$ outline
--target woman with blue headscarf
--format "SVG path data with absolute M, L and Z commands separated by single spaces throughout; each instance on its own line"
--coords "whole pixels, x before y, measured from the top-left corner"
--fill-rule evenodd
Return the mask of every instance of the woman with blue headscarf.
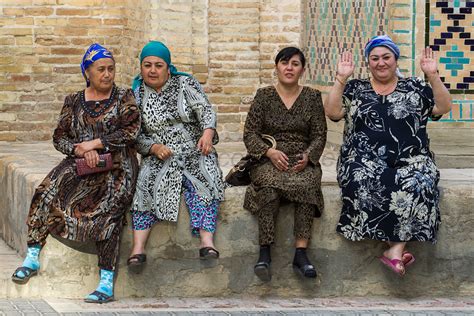
M 113 284 L 120 239 L 125 213 L 129 208 L 133 197 L 138 170 L 138 162 L 133 144 L 140 127 L 140 116 L 132 90 L 120 88 L 114 84 L 115 72 L 115 61 L 110 51 L 98 44 L 92 44 L 82 59 L 81 68 L 87 88 L 66 97 L 53 138 L 55 148 L 66 156 L 46 177 L 36 190 L 32 200 L 27 223 L 28 227 L 27 254 L 22 266 L 17 269 L 12 277 L 13 281 L 20 284 L 28 282 L 29 278 L 37 274 L 40 267 L 39 254 L 46 241 L 47 235 L 51 233 L 62 238 L 79 242 L 95 241 L 98 255 L 98 263 L 100 270 L 100 283 L 96 290 L 86 297 L 86 302 L 101 303 L 113 300 Z M 81 170 L 97 171 L 83 174 Z M 107 169 L 100 166 L 108 161 Z
M 152 41 L 145 45 L 140 54 L 141 73 L 134 80 L 133 87 L 142 118 L 141 131 L 137 139 L 137 148 L 142 157 L 136 191 L 132 205 L 133 248 L 128 263 L 130 269 L 135 272 L 139 272 L 146 261 L 145 246 L 152 226 L 159 221 L 177 221 L 181 195 L 183 192 L 190 215 L 190 224 L 193 235 L 200 236 L 201 243 L 199 254 L 201 259 L 218 258 L 219 254 L 213 243 L 213 237 L 216 227 L 217 214 L 219 203 L 224 199 L 224 188 L 221 171 L 218 165 L 217 154 L 213 146 L 218 140 L 216 129 L 216 116 L 208 100 L 199 83 L 191 76 L 185 73 L 178 72 L 171 62 L 170 50 L 160 41 Z
M 335 82 L 325 102 L 325 110 L 328 117 L 335 121 L 345 118 L 345 127 L 338 167 L 338 181 L 341 188 L 343 205 L 337 231 L 349 240 L 373 239 L 385 242 L 389 247 L 379 258 L 382 263 L 401 277 L 406 273 L 405 269 L 415 261 L 414 255 L 404 249 L 409 241 L 426 241 L 435 242 L 440 221 L 438 181 L 440 176 L 428 144 L 427 125 L 429 118 L 438 119 L 451 108 L 451 96 L 439 77 L 435 56 L 430 47 L 424 48 L 420 61 L 420 66 L 428 81 L 418 78 L 403 78 L 398 70 L 399 48 L 387 35 L 373 37 L 367 44 L 364 52 L 371 78 L 348 80 L 355 70 L 351 52 L 344 52 L 338 64 Z

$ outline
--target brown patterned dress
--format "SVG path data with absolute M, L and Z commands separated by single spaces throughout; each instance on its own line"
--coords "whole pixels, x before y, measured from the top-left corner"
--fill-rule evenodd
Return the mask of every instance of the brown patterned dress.
M 94 118 L 86 113 L 81 105 L 81 92 L 66 97 L 53 138 L 55 148 L 67 156 L 46 177 L 38 187 L 33 196 L 28 218 L 28 244 L 44 244 L 49 233 L 71 240 L 83 242 L 90 240 L 97 242 L 99 257 L 99 267 L 107 269 L 113 269 L 118 251 L 119 236 L 124 222 L 124 214 L 129 208 L 134 194 L 138 168 L 138 163 L 133 143 L 140 129 L 140 117 L 133 93 L 130 89 L 117 88 L 115 95 L 108 109 L 101 116 Z M 77 176 L 73 144 L 100 138 L 105 148 L 102 152 L 111 152 L 115 168 L 111 171 L 82 176 Z
M 320 216 L 324 206 L 321 188 L 321 179 L 322 173 L 319 161 L 325 145 L 327 127 L 320 92 L 305 86 L 290 109 L 287 109 L 273 86 L 269 86 L 258 90 L 251 106 L 246 120 L 244 134 L 244 142 L 249 154 L 261 159 L 261 163 L 250 172 L 251 185 L 247 187 L 244 204 L 244 208 L 257 215 L 269 205 L 279 206 L 276 202 L 282 198 L 288 201 L 312 206 L 311 216 Z M 274 167 L 271 161 L 264 155 L 270 146 L 261 138 L 260 134 L 268 134 L 273 136 L 277 143 L 277 149 L 282 151 L 289 157 L 290 169 L 294 166 L 303 152 L 307 152 L 309 156 L 308 166 L 302 172 L 286 171 L 280 171 Z M 310 232 L 305 232 L 301 237 L 307 238 Z M 261 244 L 265 242 L 261 236 Z

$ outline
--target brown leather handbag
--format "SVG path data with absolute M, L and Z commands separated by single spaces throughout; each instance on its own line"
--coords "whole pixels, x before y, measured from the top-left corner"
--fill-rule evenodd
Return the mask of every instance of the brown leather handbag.
M 90 174 L 99 173 L 111 170 L 114 168 L 111 153 L 107 153 L 105 154 L 100 154 L 99 157 L 100 160 L 96 166 L 92 168 L 87 165 L 85 158 L 79 158 L 75 159 L 76 164 L 76 168 L 78 176 L 81 176 Z
M 251 184 L 250 174 L 250 170 L 261 161 L 258 159 L 254 158 L 248 154 L 243 157 L 240 160 L 229 172 L 226 176 L 225 180 L 229 185 L 234 186 L 243 186 Z M 272 136 L 265 134 L 261 134 L 261 138 L 269 142 L 271 146 L 271 148 L 276 149 L 276 140 Z

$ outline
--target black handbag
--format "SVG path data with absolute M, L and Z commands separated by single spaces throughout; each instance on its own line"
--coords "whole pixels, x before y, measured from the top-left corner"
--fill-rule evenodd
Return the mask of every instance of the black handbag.
M 250 174 L 250 170 L 261 161 L 257 159 L 248 154 L 239 160 L 239 161 L 229 172 L 226 176 L 225 180 L 229 185 L 234 186 L 243 186 L 251 184 Z M 276 143 L 275 139 L 271 136 L 266 134 L 262 134 L 261 137 L 269 142 L 271 146 L 271 148 L 276 149 Z

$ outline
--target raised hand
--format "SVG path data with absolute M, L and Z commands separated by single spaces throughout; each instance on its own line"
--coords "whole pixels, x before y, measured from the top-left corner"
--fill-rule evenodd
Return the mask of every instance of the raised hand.
M 438 69 L 437 65 L 436 56 L 432 49 L 429 47 L 427 47 L 423 49 L 422 54 L 420 61 L 420 67 L 427 77 L 437 74 Z
M 337 69 L 337 75 L 340 80 L 344 82 L 354 73 L 355 66 L 353 60 L 353 56 L 351 52 L 349 51 L 344 51 L 341 55 L 340 59 L 338 60 Z

